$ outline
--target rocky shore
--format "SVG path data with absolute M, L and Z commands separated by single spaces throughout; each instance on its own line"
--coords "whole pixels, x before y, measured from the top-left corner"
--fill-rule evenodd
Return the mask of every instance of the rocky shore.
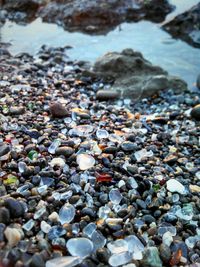
M 179 38 L 185 41 L 191 45 L 195 47 L 200 48 L 200 3 L 199 3 L 193 7 L 189 10 L 181 14 L 176 17 L 171 21 L 163 26 L 163 28 L 167 31 L 175 38 Z
M 200 263 L 200 198 L 200 155 L 199 146 L 200 96 L 199 91 L 189 92 L 184 82 L 180 80 L 170 83 L 172 78 L 162 69 L 151 64 L 139 53 L 129 49 L 119 53 L 112 53 L 97 61 L 92 70 L 83 62 L 73 62 L 67 57 L 65 48 L 48 48 L 44 46 L 36 59 L 25 53 L 12 57 L 6 49 L 0 49 L 0 168 L 0 265 L 4 267 L 27 267 L 112 266 L 141 267 L 183 266 L 198 267 Z M 129 52 L 129 76 L 138 82 L 135 87 L 129 83 L 129 89 L 138 90 L 131 100 L 120 96 L 119 90 L 119 80 L 127 79 L 128 70 L 123 75 L 121 67 L 126 68 L 125 60 Z M 143 94 L 152 79 L 157 87 L 156 91 L 149 89 Z M 155 76 L 163 77 L 156 83 Z M 139 90 L 139 82 L 145 87 Z M 136 76 L 145 78 L 140 81 Z

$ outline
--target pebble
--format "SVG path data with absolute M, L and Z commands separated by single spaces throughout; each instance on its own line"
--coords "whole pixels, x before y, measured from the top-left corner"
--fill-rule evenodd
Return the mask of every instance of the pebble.
M 114 266 L 118 266 L 126 264 L 130 262 L 132 258 L 131 254 L 128 252 L 120 252 L 122 253 L 114 254 L 109 258 L 109 264 L 114 267 Z
M 59 214 L 59 220 L 62 225 L 66 223 L 70 223 L 74 218 L 75 214 L 75 210 L 76 211 L 73 205 L 69 204 L 66 204 L 60 209 Z
M 30 267 L 45 267 L 45 262 L 41 254 L 37 253 L 35 253 L 32 257 L 30 263 Z
M 58 148 L 57 148 L 55 152 L 56 152 L 56 155 L 64 155 L 66 157 L 70 157 L 74 152 L 74 151 L 71 147 L 63 146 Z
M 143 255 L 142 264 L 143 267 L 162 267 L 163 265 L 161 260 L 159 256 L 159 253 L 157 247 L 149 247 L 147 248 L 146 248 Z
M 50 260 L 46 262 L 46 267 L 71 267 L 76 266 L 82 262 L 82 260 L 78 257 L 69 256 L 65 256 L 63 257 L 58 257 Z
M 9 198 L 5 200 L 5 204 L 6 208 L 10 211 L 10 215 L 12 218 L 16 218 L 23 217 L 25 212 L 24 208 L 21 202 L 17 200 L 16 200 L 13 198 Z
M 129 141 L 126 141 L 122 143 L 121 146 L 122 150 L 126 152 L 130 152 L 136 150 L 137 148 L 137 146 L 133 143 Z
M 1 207 L 0 210 L 0 223 L 6 224 L 10 223 L 10 213 L 8 209 L 4 207 Z
M 171 258 L 171 252 L 170 247 L 164 244 L 161 244 L 159 248 L 160 254 L 160 256 L 162 260 L 165 264 L 168 264 Z
M 13 247 L 17 245 L 21 239 L 21 234 L 19 230 L 15 228 L 7 227 L 6 228 L 4 232 L 4 234 L 8 242 L 8 245 L 11 247 Z
M 49 107 L 50 112 L 52 116 L 52 117 L 57 118 L 63 118 L 67 116 L 68 116 L 68 112 L 64 106 L 59 102 L 53 102 L 55 103 L 51 103 Z
M 13 115 L 21 115 L 25 112 L 25 108 L 21 106 L 11 106 L 10 109 L 10 114 Z
M 200 120 L 200 104 L 199 104 L 194 107 L 193 108 L 191 111 L 191 113 L 190 113 L 193 118 L 197 120 Z
M 102 101 L 112 100 L 117 99 L 120 97 L 120 92 L 113 90 L 101 90 L 97 91 L 96 95 L 96 99 Z
M 66 245 L 69 252 L 72 256 L 77 256 L 83 258 L 87 257 L 88 256 L 92 253 L 94 247 L 92 242 L 89 239 L 85 238 L 70 238 L 72 239 L 68 240 L 67 245 Z
M 174 179 L 169 179 L 171 180 L 168 180 L 166 184 L 167 184 L 167 189 L 171 192 L 173 193 L 176 192 L 180 194 L 185 194 L 185 187 L 178 181 Z
M 9 153 L 10 152 L 10 148 L 7 144 L 3 143 L 0 143 L 0 157 L 1 157 Z
M 77 155 L 77 161 L 76 159 L 78 166 L 79 164 L 79 168 L 82 170 L 86 170 L 92 168 L 95 164 L 95 160 L 91 155 L 85 154 L 81 154 Z
M 189 185 L 189 188 L 192 193 L 200 193 L 200 186 L 196 185 Z

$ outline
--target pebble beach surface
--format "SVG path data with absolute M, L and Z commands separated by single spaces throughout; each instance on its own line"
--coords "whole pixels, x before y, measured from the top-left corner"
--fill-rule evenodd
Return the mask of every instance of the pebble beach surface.
M 117 266 L 136 267 L 188 266 L 195 267 L 200 266 L 200 198 L 200 154 L 199 145 L 200 95 L 198 91 L 194 92 L 186 91 L 177 95 L 170 89 L 150 98 L 138 99 L 133 103 L 127 99 L 100 101 L 98 97 L 98 90 L 109 89 L 111 84 L 104 84 L 100 78 L 84 77 L 84 62 L 73 62 L 66 56 L 64 48 L 49 48 L 43 47 L 38 55 L 37 59 L 25 54 L 12 57 L 5 49 L 1 49 L 0 100 L 0 266 L 11 267 L 28 267 Z

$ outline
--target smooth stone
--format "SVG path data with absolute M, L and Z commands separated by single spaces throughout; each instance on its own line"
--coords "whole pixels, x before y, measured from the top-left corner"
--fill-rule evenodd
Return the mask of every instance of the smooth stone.
M 167 190 L 173 193 L 176 192 L 180 194 L 185 194 L 185 187 L 178 181 L 174 179 L 169 179 L 171 180 L 168 180 L 166 184 L 167 184 Z
M 1 157 L 9 153 L 10 152 L 10 148 L 7 144 L 3 143 L 4 144 L 0 144 L 0 157 Z
M 91 155 L 85 154 L 79 154 L 78 156 L 77 154 L 77 159 L 76 161 L 79 166 L 80 169 L 82 170 L 86 170 L 92 168 L 95 164 L 95 160 Z
M 192 193 L 200 193 L 200 186 L 196 185 L 189 185 L 189 188 Z
M 96 251 L 96 254 L 99 261 L 104 263 L 107 264 L 109 259 L 110 254 L 107 248 L 103 247 L 105 248 L 101 248 Z
M 162 260 L 165 264 L 169 263 L 169 262 L 171 258 L 171 252 L 170 247 L 164 244 L 161 244 L 159 248 L 160 254 L 160 256 Z
M 64 155 L 65 157 L 69 157 L 74 153 L 74 149 L 70 148 L 72 147 L 62 146 L 64 147 L 60 147 L 56 149 L 56 155 Z
M 8 209 L 4 207 L 0 208 L 0 223 L 8 224 L 10 221 L 10 213 Z
M 149 247 L 145 249 L 143 254 L 143 258 L 141 262 L 142 265 L 140 266 L 147 267 L 162 267 L 163 265 L 161 260 L 159 256 L 159 253 L 157 247 Z
M 25 112 L 25 108 L 21 106 L 11 106 L 10 109 L 10 114 L 13 115 L 21 115 Z
M 127 240 L 119 239 L 115 241 L 113 241 L 107 244 L 107 248 L 109 249 L 112 254 L 118 254 L 123 252 L 127 252 L 128 250 L 128 243 L 125 241 Z
M 5 200 L 5 204 L 6 208 L 10 211 L 10 215 L 12 218 L 16 218 L 23 217 L 25 212 L 23 205 L 17 200 L 16 200 L 13 198 L 9 198 Z
M 92 254 L 93 250 L 94 247 L 92 242 L 89 239 L 85 238 L 70 238 L 72 239 L 68 240 L 67 245 L 66 245 L 69 252 L 72 256 L 77 256 L 83 258 L 84 258 Z
M 121 144 L 121 149 L 126 152 L 130 152 L 136 150 L 137 149 L 137 145 L 136 145 L 133 143 L 129 141 L 126 141 Z
M 123 265 L 129 263 L 132 259 L 132 257 L 131 253 L 127 252 L 123 252 L 121 253 L 113 254 L 109 259 L 109 264 L 114 267 L 117 266 Z
M 156 220 L 152 215 L 146 214 L 148 215 L 144 215 L 142 218 L 142 221 L 143 219 L 146 223 L 151 224 L 152 222 L 156 222 Z
M 114 188 L 109 192 L 109 198 L 112 203 L 117 205 L 118 204 L 120 203 L 123 197 L 122 196 L 119 190 Z
M 50 163 L 49 163 L 51 167 L 55 167 L 56 166 L 62 168 L 65 166 L 65 160 L 61 158 L 57 157 L 59 158 L 53 158 Z
M 111 90 L 99 90 L 96 94 L 96 99 L 102 101 L 112 100 L 117 99 L 120 97 L 120 93 L 119 91 Z
M 45 267 L 45 262 L 41 254 L 37 253 L 35 253 L 31 259 L 30 263 L 30 267 Z
M 8 240 L 8 244 L 11 248 L 12 247 L 16 246 L 21 239 L 21 234 L 19 230 L 15 228 L 7 227 L 4 232 L 4 234 L 6 238 Z
M 76 266 L 82 262 L 82 259 L 78 258 L 80 257 L 67 256 L 63 256 L 65 257 L 60 257 L 53 259 L 50 260 L 46 262 L 46 267 L 72 267 Z
M 191 113 L 190 113 L 193 118 L 197 120 L 200 120 L 200 104 L 199 104 L 194 107 L 193 108 L 191 111 Z
M 59 102 L 53 102 L 55 103 L 51 103 L 49 107 L 50 112 L 52 116 L 52 117 L 57 118 L 62 118 L 67 116 L 68 114 L 68 112 L 64 106 Z
M 66 223 L 70 223 L 74 218 L 76 211 L 73 205 L 69 204 L 66 204 L 60 209 L 59 214 L 59 220 L 62 225 Z

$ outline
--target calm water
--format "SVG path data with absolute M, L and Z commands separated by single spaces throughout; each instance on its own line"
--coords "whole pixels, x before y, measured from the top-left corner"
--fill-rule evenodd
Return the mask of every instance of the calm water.
M 180 76 L 187 81 L 190 87 L 195 83 L 197 75 L 200 71 L 199 67 L 200 59 L 200 49 L 194 48 L 179 40 L 172 39 L 170 35 L 161 29 L 159 25 L 147 21 L 143 21 L 136 23 L 124 23 L 106 35 L 98 36 L 90 36 L 86 34 L 78 33 L 70 33 L 64 30 L 60 27 L 54 24 L 42 23 L 41 19 L 38 19 L 26 26 L 22 26 L 8 21 L 1 29 L 1 41 L 6 42 L 10 42 L 12 45 L 8 48 L 12 54 L 16 54 L 20 52 L 27 52 L 31 54 L 36 54 L 39 48 L 44 44 L 51 46 L 64 46 L 69 45 L 73 47 L 73 49 L 68 50 L 68 54 L 72 59 L 83 60 L 88 60 L 94 62 L 96 58 L 104 54 L 109 51 L 121 51 L 122 49 L 130 47 L 143 53 L 144 57 L 151 61 L 154 64 L 159 65 L 165 69 L 171 74 Z M 172 0 L 170 1 L 177 6 L 176 10 L 167 16 L 166 21 L 168 21 L 178 14 L 186 10 L 195 4 L 199 2 L 199 0 Z

